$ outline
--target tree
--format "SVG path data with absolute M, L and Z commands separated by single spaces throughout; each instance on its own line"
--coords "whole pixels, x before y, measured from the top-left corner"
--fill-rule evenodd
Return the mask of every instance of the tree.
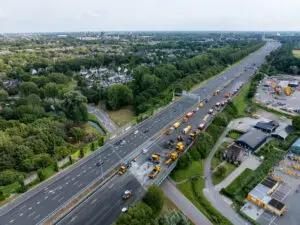
M 83 139 L 84 135 L 84 130 L 80 129 L 82 128 L 76 127 L 74 127 L 70 129 L 70 132 L 72 136 L 73 136 L 76 141 L 81 141 Z
M 133 97 L 132 90 L 127 86 L 120 84 L 113 84 L 108 87 L 108 106 L 114 110 L 116 110 L 122 107 L 123 106 L 131 103 Z
M 52 82 L 59 84 L 67 84 L 69 82 L 69 78 L 63 74 L 59 73 L 53 73 L 49 75 L 49 80 Z
M 32 82 L 24 82 L 22 83 L 21 83 L 19 88 L 21 95 L 26 96 L 28 96 L 30 94 L 39 94 L 39 90 L 36 84 Z
M 224 177 L 227 172 L 228 168 L 226 165 L 220 165 L 215 172 L 214 172 L 217 177 L 222 178 Z
M 200 132 L 197 139 L 195 143 L 196 148 L 197 147 L 199 154 L 200 152 L 201 158 L 206 158 L 211 150 L 214 144 L 214 141 L 211 135 L 206 132 Z
M 8 98 L 8 94 L 5 90 L 1 89 L 0 90 L 0 102 L 5 102 Z
M 18 180 L 20 176 L 20 174 L 17 174 L 19 173 L 13 170 L 5 170 L 0 172 L 0 186 L 4 186 L 12 183 Z
M 84 149 L 82 148 L 80 148 L 80 153 L 79 151 L 80 155 L 79 153 L 80 158 L 83 158 L 84 156 Z
M 300 116 L 295 116 L 292 121 L 292 125 L 294 126 L 296 130 L 300 130 Z
M 45 168 L 49 166 L 53 163 L 53 161 L 50 155 L 45 153 L 40 154 L 36 155 L 35 155 L 33 159 L 33 162 L 36 169 L 43 168 Z
M 87 98 L 80 94 L 80 93 L 73 91 L 71 91 L 64 94 L 62 105 L 63 106 L 65 110 L 67 115 L 72 118 L 75 122 L 86 122 L 88 118 L 87 107 L 86 109 Z
M 96 148 L 95 143 L 93 141 L 90 146 L 90 147 L 93 152 Z
M 57 84 L 55 83 L 48 83 L 45 87 L 45 97 L 51 98 L 55 104 L 55 99 L 58 98 L 59 94 L 59 88 Z
M 153 213 L 158 214 L 161 210 L 163 206 L 164 202 L 164 195 L 162 191 L 159 187 L 155 185 L 151 185 L 148 189 L 145 195 L 142 200 L 145 203 L 149 206 L 150 206 L 153 212 Z

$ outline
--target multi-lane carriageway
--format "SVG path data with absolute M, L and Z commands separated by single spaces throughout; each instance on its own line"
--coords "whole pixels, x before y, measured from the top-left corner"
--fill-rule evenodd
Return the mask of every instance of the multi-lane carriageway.
M 96 180 L 102 177 L 121 162 L 139 154 L 145 143 L 150 143 L 148 155 L 157 151 L 159 143 L 164 141 L 164 137 L 159 138 L 157 143 L 152 143 L 151 138 L 178 118 L 186 113 L 192 107 L 198 103 L 198 99 L 186 96 L 173 103 L 167 108 L 151 118 L 143 122 L 116 139 L 108 142 L 100 149 L 73 167 L 68 169 L 52 179 L 44 183 L 37 188 L 26 193 L 10 205 L 1 208 L 0 213 L 0 224 L 13 224 L 28 225 L 41 223 L 54 211 L 58 209 Z M 268 42 L 262 49 L 251 55 L 242 63 L 234 67 L 220 76 L 207 82 L 204 86 L 192 92 L 193 94 L 197 95 L 202 99 L 211 95 L 218 88 L 231 81 L 218 97 L 211 98 L 190 122 L 195 127 L 207 112 L 209 108 L 222 98 L 224 93 L 234 88 L 234 83 L 246 82 L 255 71 L 253 64 L 258 67 L 262 64 L 266 55 L 280 45 L 276 42 Z M 97 216 L 99 222 L 91 223 L 92 224 L 109 224 L 113 221 L 107 220 L 102 221 L 101 218 L 106 218 L 110 213 L 113 219 L 120 213 L 119 207 L 125 203 L 113 204 L 112 196 L 120 196 L 119 189 L 114 189 L 115 183 L 110 180 L 111 186 L 105 186 L 98 191 L 83 203 L 81 207 L 86 207 L 88 203 L 94 197 L 105 202 L 105 196 L 111 196 L 107 201 L 108 206 L 98 208 L 96 203 L 97 212 L 92 210 L 92 207 L 87 207 L 93 214 Z M 80 224 L 76 221 L 87 221 L 81 224 L 87 224 L 92 215 L 82 210 L 85 220 L 80 220 L 79 213 L 76 218 L 72 217 L 72 212 L 61 223 L 68 220 L 67 224 L 73 223 Z M 140 190 L 140 183 L 129 173 L 123 177 L 124 181 L 118 187 L 126 186 L 128 182 L 132 182 L 132 189 L 136 190 Z M 95 166 L 100 159 L 104 161 L 100 168 Z M 173 135 L 179 135 L 175 131 Z M 108 192 L 103 195 L 102 191 Z M 136 134 L 135 130 L 139 130 Z

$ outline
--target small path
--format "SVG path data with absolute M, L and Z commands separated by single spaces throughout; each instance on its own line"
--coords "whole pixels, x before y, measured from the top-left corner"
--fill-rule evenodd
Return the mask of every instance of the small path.
M 164 193 L 176 206 L 179 209 L 196 225 L 213 225 L 193 204 L 193 203 L 188 200 L 176 187 L 176 186 L 168 179 L 163 180 L 165 181 L 161 184 L 161 187 L 164 192 Z
M 177 181 L 172 180 L 172 183 L 176 184 L 175 185 L 184 183 L 194 178 L 195 177 L 201 177 L 203 180 L 204 177 L 199 174 L 195 175 L 194 175 L 186 179 L 176 182 Z

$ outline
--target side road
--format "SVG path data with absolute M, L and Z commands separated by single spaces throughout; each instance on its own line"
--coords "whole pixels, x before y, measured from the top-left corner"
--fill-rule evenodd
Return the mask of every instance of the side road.
M 196 225 L 212 225 L 212 224 L 195 206 L 184 196 L 168 178 L 161 184 L 161 188 L 163 189 L 164 193 L 181 211 Z

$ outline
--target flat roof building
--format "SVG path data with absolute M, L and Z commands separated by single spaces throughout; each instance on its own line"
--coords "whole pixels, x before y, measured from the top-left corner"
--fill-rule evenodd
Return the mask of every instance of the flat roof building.
M 264 132 L 271 133 L 275 131 L 278 126 L 279 128 L 279 123 L 276 121 L 271 121 L 269 122 L 258 122 L 254 127 L 263 131 Z
M 239 137 L 235 142 L 236 143 L 241 146 L 249 150 L 254 151 L 264 143 L 267 139 L 268 135 L 260 130 L 254 129 L 252 130 L 251 130 Z
M 291 149 L 291 151 L 296 154 L 300 155 L 300 138 L 299 138 L 292 144 Z

